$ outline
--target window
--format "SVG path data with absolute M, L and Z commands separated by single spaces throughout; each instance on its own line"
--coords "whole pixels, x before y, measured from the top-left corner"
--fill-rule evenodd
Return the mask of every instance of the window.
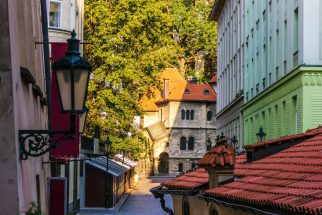
M 211 121 L 212 117 L 212 111 L 208 111 L 207 114 L 207 121 Z
M 185 120 L 185 110 L 181 110 L 181 120 Z
M 185 89 L 184 92 L 186 94 L 190 94 L 190 90 L 189 89 Z
M 204 90 L 203 94 L 204 92 L 204 95 L 209 95 L 210 93 L 210 91 L 208 90 Z
M 190 118 L 190 111 L 188 110 L 186 110 L 186 120 L 189 120 Z
M 190 113 L 190 120 L 194 120 L 194 110 L 191 110 Z
M 188 150 L 193 150 L 194 148 L 194 138 L 193 137 L 189 137 L 188 144 Z
M 180 140 L 180 150 L 186 150 L 186 137 L 181 137 Z
M 57 0 L 51 0 L 50 3 L 49 20 L 49 27 L 61 28 L 61 15 L 62 5 L 61 7 L 62 2 Z
M 183 172 L 183 165 L 184 164 L 180 163 L 178 165 L 178 172 Z

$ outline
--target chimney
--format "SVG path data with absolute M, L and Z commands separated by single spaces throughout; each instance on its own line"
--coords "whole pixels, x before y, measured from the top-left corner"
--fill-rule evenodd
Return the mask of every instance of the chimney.
M 229 139 L 228 137 L 223 137 L 222 139 L 218 140 L 216 146 L 206 153 L 204 157 L 197 162 L 198 166 L 205 169 L 209 175 L 209 189 L 215 188 L 221 184 L 229 181 L 233 179 L 233 174 L 235 162 L 235 155 L 233 146 L 227 143 Z
M 163 79 L 163 99 L 169 99 L 169 79 Z

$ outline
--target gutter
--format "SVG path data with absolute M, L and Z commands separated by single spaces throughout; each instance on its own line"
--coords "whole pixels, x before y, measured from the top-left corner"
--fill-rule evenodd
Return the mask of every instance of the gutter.
M 48 128 L 50 128 L 51 122 L 51 84 L 50 65 L 49 46 L 48 28 L 48 24 L 47 15 L 48 17 L 47 8 L 47 0 L 40 0 L 41 6 L 41 19 L 42 25 L 43 41 L 44 61 L 45 84 L 47 100 L 48 116 Z
M 164 198 L 164 194 L 167 194 L 159 191 L 161 191 L 161 187 L 159 186 L 152 188 L 149 190 L 153 195 L 156 199 L 160 198 L 160 203 L 163 210 L 170 215 L 174 215 L 174 214 L 173 210 L 167 207 L 166 207 Z
M 280 215 L 276 213 L 272 213 L 267 211 L 262 210 L 252 207 L 239 204 L 229 202 L 217 199 L 214 197 L 210 197 L 203 195 L 202 195 L 197 196 L 201 199 L 206 200 L 208 202 L 217 202 L 215 203 L 219 204 L 233 208 L 239 208 L 243 210 L 245 210 L 245 209 L 251 212 L 256 214 L 269 215 Z

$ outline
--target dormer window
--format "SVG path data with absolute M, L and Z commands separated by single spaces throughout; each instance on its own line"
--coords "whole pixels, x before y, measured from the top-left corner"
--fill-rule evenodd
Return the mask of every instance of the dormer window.
M 184 92 L 186 94 L 190 94 L 190 90 L 189 89 L 185 89 Z
M 204 90 L 203 94 L 205 95 L 209 95 L 210 93 L 210 91 L 208 90 Z

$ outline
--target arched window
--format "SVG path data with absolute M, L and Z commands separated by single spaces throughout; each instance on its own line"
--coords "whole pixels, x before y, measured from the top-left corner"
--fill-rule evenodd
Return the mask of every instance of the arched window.
M 188 198 L 187 196 L 183 196 L 183 203 L 182 207 L 183 205 L 183 209 L 182 212 L 183 210 L 183 215 L 190 215 L 190 208 Z
M 178 165 L 178 172 L 183 172 L 183 165 L 184 164 L 180 163 Z
M 181 137 L 180 140 L 180 150 L 186 150 L 186 137 Z
M 188 144 L 188 150 L 193 150 L 194 148 L 194 138 L 193 137 L 189 137 Z
M 186 94 L 190 94 L 190 90 L 189 89 L 185 89 L 184 92 Z
M 181 120 L 185 120 L 185 110 L 181 110 Z
M 205 89 L 203 93 L 205 94 L 203 95 L 209 95 L 210 93 L 210 91 L 206 89 L 206 91 Z
M 208 111 L 207 114 L 207 121 L 211 121 L 212 117 L 212 111 Z
M 194 110 L 191 110 L 190 113 L 190 120 L 194 120 Z
M 190 118 L 190 111 L 188 110 L 186 110 L 186 120 L 189 120 Z

